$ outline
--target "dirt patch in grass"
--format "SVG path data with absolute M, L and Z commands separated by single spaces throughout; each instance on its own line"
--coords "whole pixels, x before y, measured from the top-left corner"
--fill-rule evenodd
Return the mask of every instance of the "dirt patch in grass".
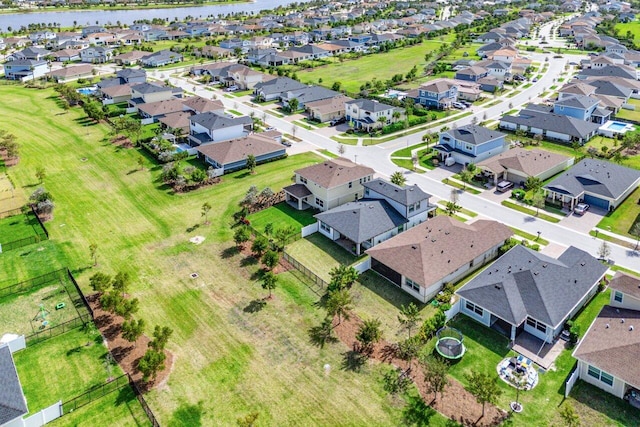
M 132 148 L 133 146 L 132 141 L 127 137 L 122 135 L 118 135 L 111 139 L 111 143 L 117 146 L 124 148 Z
M 467 391 L 461 383 L 449 376 L 449 383 L 444 392 L 443 396 L 434 401 L 433 394 L 429 392 L 421 369 L 417 367 L 414 361 L 411 376 L 425 402 L 449 419 L 453 419 L 465 426 L 487 427 L 497 425 L 506 418 L 507 413 L 493 405 L 486 404 L 485 416 L 482 418 L 482 406 L 478 403 L 473 395 Z M 358 317 L 352 314 L 349 320 L 343 320 L 334 330 L 340 341 L 347 345 L 351 349 L 357 348 L 357 341 L 355 337 L 362 322 Z M 376 345 L 371 355 L 371 359 L 381 362 L 385 362 L 406 370 L 408 366 L 407 361 L 396 358 L 390 350 L 394 345 L 384 340 Z M 335 325 L 338 319 L 333 319 Z
M 145 392 L 153 388 L 165 385 L 173 367 L 173 354 L 165 349 L 166 358 L 164 363 L 165 369 L 159 372 L 154 380 L 145 383 L 142 378 L 142 374 L 138 371 L 137 366 L 138 362 L 145 353 L 151 340 L 145 335 L 140 336 L 135 343 L 131 343 L 125 340 L 121 334 L 121 329 L 124 318 L 116 316 L 101 309 L 99 301 L 98 294 L 93 294 L 87 297 L 89 303 L 94 312 L 94 317 L 96 326 L 100 331 L 107 342 L 108 347 L 117 362 L 124 372 L 129 373 L 139 389 Z

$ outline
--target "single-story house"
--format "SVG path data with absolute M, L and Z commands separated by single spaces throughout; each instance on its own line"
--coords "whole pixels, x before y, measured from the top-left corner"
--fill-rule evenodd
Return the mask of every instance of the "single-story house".
M 77 80 L 81 78 L 92 77 L 93 75 L 93 65 L 89 64 L 81 64 L 83 65 L 69 66 L 52 71 L 50 73 L 51 78 L 55 80 L 58 83 L 62 83 Z
M 567 320 L 571 319 L 594 295 L 608 268 L 588 253 L 571 245 L 556 259 L 535 251 L 522 245 L 516 245 L 483 271 L 455 292 L 460 298 L 460 312 L 506 335 L 513 342 L 520 333 L 526 332 L 545 342 L 552 343 L 562 331 Z
M 546 185 L 543 188 L 548 199 L 560 202 L 571 211 L 577 203 L 584 202 L 601 209 L 612 211 L 622 203 L 640 184 L 640 171 L 605 161 L 587 158 L 581 161 Z
M 121 65 L 126 65 L 128 66 L 137 64 L 140 60 L 142 58 L 149 55 L 149 52 L 134 50 L 129 52 L 128 52 L 117 55 L 112 58 L 116 64 Z
M 490 177 L 495 185 L 499 182 L 504 180 L 513 182 L 517 184 L 522 183 L 529 177 L 536 177 L 543 181 L 559 173 L 573 164 L 575 158 L 539 149 L 528 150 L 520 147 L 516 147 L 477 163 L 476 165 L 485 175 Z
M 541 135 L 546 139 L 569 143 L 573 141 L 579 142 L 583 144 L 594 136 L 601 125 L 569 116 L 552 113 L 536 106 L 529 106 L 516 116 L 510 115 L 504 115 L 500 120 L 499 125 L 500 129 L 504 129 L 512 131 L 522 130 L 531 135 Z
M 217 169 L 222 169 L 222 173 L 232 172 L 246 167 L 247 155 L 254 155 L 257 164 L 286 156 L 286 147 L 281 144 L 276 143 L 272 138 L 266 137 L 259 134 L 252 134 L 241 138 L 206 144 L 196 147 L 199 154 L 204 156 L 205 162 L 210 164 Z
M 466 224 L 444 215 L 440 215 L 414 227 L 366 251 L 371 257 L 371 268 L 385 278 L 425 304 L 437 294 L 445 283 L 454 283 L 472 271 L 480 267 L 496 257 L 500 248 L 513 233 L 510 228 L 496 221 L 478 220 L 470 224 Z
M 163 50 L 161 51 L 155 52 L 139 59 L 140 65 L 147 67 L 158 67 L 183 61 L 183 56 L 179 53 L 174 52 L 169 50 Z
M 168 114 L 183 111 L 183 99 L 177 98 L 148 103 L 143 103 L 138 106 L 138 112 L 141 117 L 141 124 L 148 124 L 156 122 L 162 117 L 166 116 Z
M 131 87 L 128 83 L 124 85 L 116 85 L 98 88 L 101 95 L 103 104 L 112 104 L 116 103 L 127 102 L 131 100 L 132 94 Z

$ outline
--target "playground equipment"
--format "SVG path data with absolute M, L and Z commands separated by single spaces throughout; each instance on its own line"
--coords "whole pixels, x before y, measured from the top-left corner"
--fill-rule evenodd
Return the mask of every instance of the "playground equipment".
M 437 331 L 436 335 L 438 339 L 435 347 L 437 352 L 444 358 L 453 360 L 462 358 L 466 350 L 463 341 L 463 335 L 458 329 L 446 326 Z
M 44 303 L 39 305 L 39 310 L 34 319 L 34 321 L 38 321 L 39 320 L 43 322 L 45 322 L 49 313 L 49 311 L 44 307 Z

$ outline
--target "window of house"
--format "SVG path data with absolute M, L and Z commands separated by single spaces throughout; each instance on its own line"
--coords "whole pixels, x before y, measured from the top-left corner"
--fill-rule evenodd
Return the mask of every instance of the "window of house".
M 404 225 L 400 225 L 399 227 L 398 225 L 397 232 L 399 233 L 403 232 L 404 228 Z
M 588 375 L 610 386 L 613 386 L 613 376 L 593 366 L 589 365 L 588 368 Z
M 369 196 L 370 192 L 370 191 L 367 187 L 364 192 L 365 197 L 366 196 Z M 360 181 L 362 182 L 362 178 Z
M 348 184 L 348 188 L 352 188 L 353 186 L 353 182 L 349 182 Z
M 614 299 L 615 301 L 621 303 L 622 303 L 623 299 L 623 295 L 622 292 L 616 291 L 615 290 Z
M 415 204 L 415 209 L 418 210 L 416 209 L 420 209 L 421 205 L 420 202 L 418 202 Z
M 320 207 L 324 207 L 324 201 L 316 197 L 315 200 L 315 204 Z
M 465 145 L 465 149 L 469 151 L 473 151 L 473 146 L 471 145 L 467 145 L 469 144 Z
M 406 286 L 413 290 L 417 292 L 419 292 L 420 286 L 409 278 L 405 278 L 405 282 Z
M 331 231 L 330 227 L 326 224 L 324 222 L 320 222 L 320 229 L 328 233 L 332 232 Z
M 482 317 L 484 313 L 484 310 L 480 307 L 476 305 L 469 301 L 466 301 L 465 306 L 465 308 L 469 311 L 474 313 Z
M 415 205 L 410 205 L 408 211 L 410 213 L 414 212 L 415 208 Z
M 305 184 L 307 183 L 307 179 L 301 176 L 300 179 L 301 182 Z
M 527 325 L 537 330 L 546 334 L 547 329 L 546 325 L 532 318 L 528 317 L 527 318 Z

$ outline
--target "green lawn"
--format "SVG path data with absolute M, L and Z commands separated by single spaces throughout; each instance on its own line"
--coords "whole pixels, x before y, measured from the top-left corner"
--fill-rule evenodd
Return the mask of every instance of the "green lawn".
M 597 227 L 606 230 L 611 231 L 624 236 L 635 238 L 631 233 L 631 230 L 634 223 L 640 219 L 640 205 L 637 203 L 640 198 L 640 188 L 638 188 L 619 206 L 612 212 L 610 212 L 598 223 Z
M 428 40 L 420 44 L 404 48 L 393 49 L 387 52 L 368 55 L 352 60 L 338 61 L 311 69 L 298 71 L 297 75 L 302 82 L 315 84 L 321 79 L 324 86 L 331 87 L 334 82 L 340 82 L 343 89 L 349 92 L 359 92 L 361 86 L 364 82 L 374 80 L 387 80 L 397 73 L 407 74 L 415 64 L 420 73 L 426 64 L 424 57 L 427 52 L 437 50 L 443 42 L 436 40 Z M 394 67 L 381 67 L 381 64 L 398 64 Z
M 408 159 L 405 159 L 391 158 L 391 161 L 396 165 L 402 168 L 407 169 L 413 171 L 413 165 L 412 160 Z M 424 173 L 424 171 L 416 168 L 415 172 L 418 173 Z
M 328 150 L 324 149 L 319 149 L 317 151 L 326 156 L 330 158 L 337 158 L 340 156 L 338 155 L 337 155 Z
M 620 35 L 626 36 L 627 32 L 629 32 L 633 35 L 634 41 L 640 43 L 640 22 L 636 21 L 625 23 L 616 23 L 615 28 Z
M 420 143 L 415 145 L 403 148 L 396 151 L 391 154 L 391 157 L 405 157 L 410 158 L 413 150 L 427 146 L 427 143 Z
M 40 225 L 34 215 L 30 214 L 21 214 L 14 216 L 8 217 L 0 220 L 0 243 L 7 243 L 44 233 Z
M 247 218 L 255 229 L 262 232 L 267 224 L 272 224 L 275 229 L 290 225 L 299 231 L 303 227 L 315 223 L 316 219 L 312 216 L 316 212 L 312 209 L 301 211 L 295 209 L 285 202 L 283 202 L 268 208 L 250 215 Z
M 97 271 L 109 273 L 124 269 L 132 276 L 131 295 L 140 299 L 140 316 L 149 325 L 167 325 L 175 331 L 167 347 L 174 355 L 174 364 L 167 384 L 145 396 L 162 425 L 188 425 L 183 419 L 189 408 L 201 406 L 201 424 L 235 425 L 237 418 L 257 410 L 261 425 L 338 425 L 347 420 L 353 425 L 398 425 L 403 409 L 384 392 L 380 379 L 382 367 L 372 364 L 359 373 L 340 369 L 346 347 L 338 342 L 319 349 L 309 342 L 308 329 L 319 324 L 326 314 L 317 305 L 318 297 L 290 273 L 281 273 L 275 295 L 260 312 L 251 312 L 252 302 L 265 297 L 253 260 L 234 250 L 232 216 L 250 185 L 278 189 L 288 185 L 293 171 L 321 160 L 314 154 L 302 154 L 259 166 L 255 175 L 242 171 L 224 176 L 221 183 L 189 193 L 176 195 L 160 181 L 161 166 L 154 164 L 140 171 L 136 163 L 141 151 L 115 147 L 106 140 L 109 130 L 105 125 L 80 126 L 85 116 L 78 107 L 66 112 L 55 103 L 53 90 L 29 90 L 15 85 L 0 86 L 0 128 L 16 134 L 21 145 L 21 163 L 8 171 L 18 190 L 30 195 L 35 168 L 46 163 L 46 187 L 56 200 L 54 219 L 47 224 L 52 239 L 48 241 L 0 255 L 0 282 L 8 284 L 66 265 L 76 272 L 79 285 L 89 293 L 88 278 Z M 135 424 L 131 417 L 119 418 L 125 410 L 108 411 L 110 425 Z M 87 384 L 104 380 L 102 366 L 86 368 Z M 38 364 L 84 355 L 86 349 L 68 356 L 53 354 L 34 358 Z M 214 207 L 209 214 L 210 225 L 202 225 L 201 205 L 208 201 Z M 92 268 L 88 247 L 98 243 L 98 267 Z M 206 238 L 201 245 L 193 245 L 187 240 L 197 234 Z M 322 367 L 328 362 L 333 368 L 327 377 Z M 199 274 L 198 280 L 189 278 L 194 271 Z
M 620 109 L 620 111 L 614 116 L 617 118 L 629 120 L 634 121 L 640 121 L 640 110 L 634 110 Z
M 299 262 L 326 281 L 330 280 L 329 272 L 332 268 L 341 265 L 350 265 L 357 261 L 357 257 L 318 232 L 292 243 L 287 246 L 286 251 Z
M 504 200 L 501 204 L 510 208 L 529 215 L 554 223 L 560 222 L 560 219 L 549 215 L 547 215 L 541 212 L 537 212 L 535 208 L 531 208 L 524 206 L 518 204 L 508 200 Z
M 32 345 L 14 354 L 15 363 L 28 404 L 29 410 L 33 413 L 50 405 L 59 400 L 66 401 L 82 393 L 91 387 L 104 383 L 109 376 L 103 364 L 107 351 L 103 344 L 100 335 L 89 336 L 80 329 L 76 329 L 38 344 Z M 115 377 L 123 374 L 118 365 L 113 365 L 111 376 Z

